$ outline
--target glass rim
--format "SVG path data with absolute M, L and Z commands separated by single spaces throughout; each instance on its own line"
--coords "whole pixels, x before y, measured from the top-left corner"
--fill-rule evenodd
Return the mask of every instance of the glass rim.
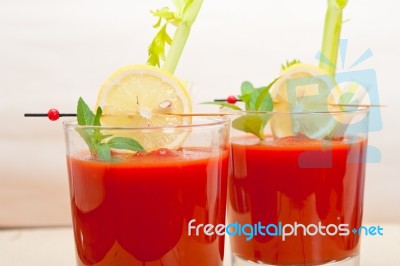
M 316 114 L 314 115 L 321 114 L 339 114 L 364 113 L 368 113 L 371 107 L 367 106 L 357 106 L 357 108 L 355 109 L 347 110 L 343 110 L 329 111 L 331 110 L 323 111 L 311 111 L 295 112 L 273 111 L 260 111 L 244 110 L 240 110 L 230 111 L 224 114 L 228 115 L 255 114 L 276 115 L 309 115 Z
M 88 129 L 96 129 L 119 130 L 166 130 L 186 129 L 216 127 L 224 125 L 230 125 L 230 120 L 227 116 L 221 115 L 189 115 L 184 117 L 201 118 L 209 121 L 199 122 L 194 122 L 192 121 L 188 124 L 173 125 L 157 126 L 107 126 L 79 125 L 76 119 L 64 121 L 63 124 L 63 128 L 67 130 L 70 129 L 77 129 L 81 128 Z M 173 114 L 168 116 L 174 116 Z

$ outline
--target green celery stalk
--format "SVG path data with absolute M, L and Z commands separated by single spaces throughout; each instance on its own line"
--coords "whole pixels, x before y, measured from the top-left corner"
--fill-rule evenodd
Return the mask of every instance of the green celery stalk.
M 203 0 L 194 0 L 188 9 L 184 13 L 182 21 L 179 24 L 176 30 L 164 64 L 163 68 L 169 71 L 170 73 L 174 73 L 190 33 L 191 27 L 197 16 L 199 12 L 203 2 Z
M 326 13 L 323 40 L 321 52 L 329 61 L 332 65 L 327 64 L 321 61 L 320 62 L 320 67 L 324 69 L 333 74 L 335 73 L 336 69 L 338 51 L 341 31 L 342 21 L 342 12 L 348 1 L 349 0 L 328 0 L 328 7 Z

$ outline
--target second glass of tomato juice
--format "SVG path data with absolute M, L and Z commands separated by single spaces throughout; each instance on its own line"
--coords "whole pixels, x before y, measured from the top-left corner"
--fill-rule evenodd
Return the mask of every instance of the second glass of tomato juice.
M 309 86 L 300 86 L 293 90 L 295 94 L 293 100 L 288 100 L 290 91 L 286 86 L 290 80 L 278 81 L 270 92 L 275 106 L 273 111 L 242 111 L 232 120 L 231 157 L 231 169 L 228 181 L 228 219 L 227 232 L 230 236 L 233 265 L 238 266 L 263 265 L 343 265 L 354 266 L 359 265 L 360 236 L 352 230 L 360 228 L 362 220 L 368 122 L 368 108 L 356 106 L 346 108 L 328 103 L 327 98 L 336 96 L 334 90 L 329 91 L 325 85 L 330 76 L 309 76 L 297 78 L 297 82 L 302 79 L 308 83 L 314 82 L 320 85 L 318 97 L 311 97 L 313 88 Z M 288 70 L 296 76 L 314 68 L 298 65 Z M 250 97 L 241 97 L 245 100 Z

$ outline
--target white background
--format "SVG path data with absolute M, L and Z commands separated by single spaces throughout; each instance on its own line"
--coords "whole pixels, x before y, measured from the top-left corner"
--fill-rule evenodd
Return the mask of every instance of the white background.
M 64 155 L 64 143 L 61 121 L 51 122 L 45 118 L 23 118 L 24 112 L 44 112 L 53 107 L 65 112 L 75 112 L 77 97 L 82 96 L 90 105 L 94 105 L 98 89 L 107 76 L 121 66 L 134 63 L 145 63 L 147 59 L 147 47 L 156 32 L 152 27 L 156 20 L 150 14 L 148 10 L 170 5 L 170 1 L 152 0 L 89 0 L 0 0 L 0 7 L 0 167 L 0 226 L 35 225 L 57 225 L 69 223 L 67 179 Z M 321 45 L 326 0 L 282 0 L 278 1 L 256 0 L 205 0 L 198 19 L 195 24 L 176 73 L 179 77 L 194 82 L 196 86 L 193 96 L 196 103 L 239 93 L 241 81 L 250 80 L 257 86 L 265 85 L 279 74 L 280 66 L 287 59 L 297 58 L 307 63 L 318 64 L 314 57 Z M 350 0 L 344 12 L 344 19 L 351 19 L 343 26 L 342 37 L 349 40 L 347 60 L 344 71 L 369 47 L 375 55 L 355 69 L 376 69 L 381 102 L 389 106 L 382 111 L 383 130 L 370 134 L 370 144 L 379 148 L 382 154 L 382 161 L 378 164 L 368 164 L 365 197 L 365 221 L 371 223 L 400 222 L 399 136 L 400 92 L 399 80 L 400 44 L 400 0 Z M 197 110 L 211 110 L 211 107 L 196 106 Z

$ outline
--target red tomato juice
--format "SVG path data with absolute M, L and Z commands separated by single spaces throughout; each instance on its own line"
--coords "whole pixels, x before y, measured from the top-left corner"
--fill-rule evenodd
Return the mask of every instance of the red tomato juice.
M 344 236 L 324 234 L 304 235 L 304 231 L 300 228 L 297 235 L 287 236 L 284 241 L 280 236 L 268 235 L 258 235 L 248 241 L 245 236 L 233 236 L 231 240 L 232 250 L 235 255 L 245 260 L 275 265 L 314 265 L 334 261 L 339 261 L 357 254 L 359 249 L 359 236 L 350 231 L 361 226 L 366 150 L 366 142 L 362 140 L 346 138 L 328 141 L 289 137 L 281 139 L 268 138 L 263 144 L 255 144 L 257 140 L 250 138 L 237 138 L 232 141 L 232 171 L 228 183 L 228 223 L 255 224 L 259 222 L 265 226 L 269 224 L 289 224 L 300 223 L 306 226 L 320 223 L 324 226 L 331 225 L 347 224 L 349 234 Z M 330 232 L 335 233 L 334 227 L 330 227 Z
M 97 161 L 88 154 L 78 154 L 67 157 L 69 175 L 72 211 L 78 265 L 159 266 L 177 265 L 210 266 L 222 265 L 224 248 L 224 237 L 216 235 L 208 236 L 204 234 L 189 236 L 187 225 L 190 220 L 196 219 L 196 223 L 224 224 L 225 220 L 228 153 L 213 155 L 204 150 L 188 150 L 175 152 L 163 149 L 149 154 L 144 154 L 117 156 L 117 162 L 105 162 Z

